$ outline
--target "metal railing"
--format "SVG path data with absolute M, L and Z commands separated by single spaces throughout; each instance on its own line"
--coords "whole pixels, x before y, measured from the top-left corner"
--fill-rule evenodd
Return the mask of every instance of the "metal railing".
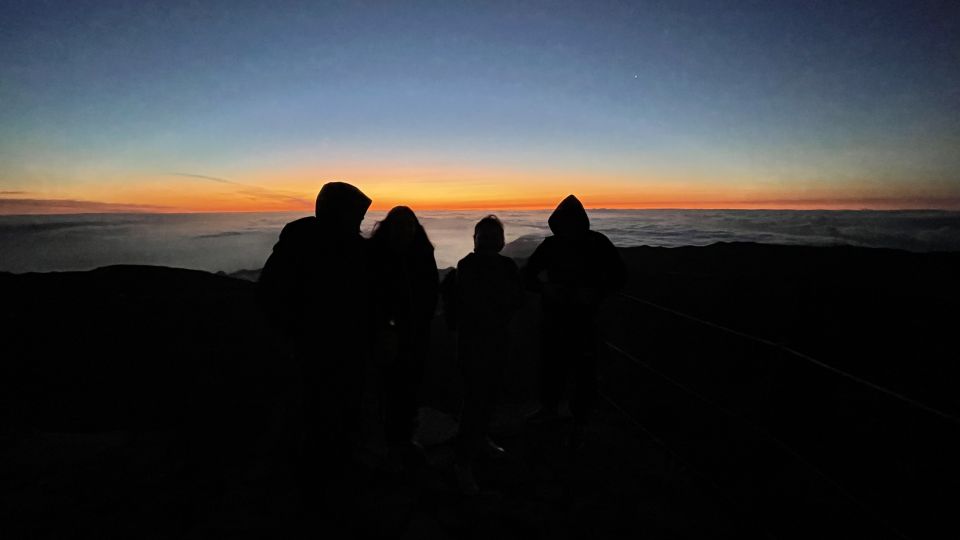
M 900 401 L 906 405 L 919 409 L 948 421 L 960 427 L 960 418 L 897 392 L 884 387 L 852 374 L 823 362 L 782 344 L 730 328 L 668 307 L 621 292 L 618 296 L 633 302 L 643 304 L 663 312 L 748 340 L 776 349 L 793 357 L 809 363 L 838 376 L 845 378 L 879 393 Z
M 755 437 L 762 439 L 789 457 L 826 485 L 833 489 L 856 508 L 857 513 L 870 520 L 876 526 L 898 538 L 908 538 L 907 534 L 892 523 L 882 511 L 868 503 L 815 463 L 802 452 L 747 415 L 734 411 L 680 380 L 658 368 L 653 363 L 642 360 L 616 344 L 606 340 L 605 345 L 619 356 L 663 381 L 680 393 L 688 396 L 700 403 L 705 409 L 715 411 L 744 427 Z M 814 367 L 825 375 L 846 381 L 868 391 L 883 400 L 937 420 L 936 424 L 951 432 L 960 425 L 960 418 L 912 398 L 869 381 L 779 343 L 740 331 L 628 294 L 620 294 L 619 297 L 694 324 L 758 345 L 763 349 L 777 352 L 775 356 L 793 359 Z M 659 445 L 674 454 L 680 454 L 671 447 L 671 442 L 646 427 L 612 397 L 604 395 L 606 400 L 650 436 Z M 765 534 L 775 536 L 770 531 L 761 527 Z M 697 476 L 710 477 L 702 472 Z M 683 459 L 693 470 L 689 460 Z

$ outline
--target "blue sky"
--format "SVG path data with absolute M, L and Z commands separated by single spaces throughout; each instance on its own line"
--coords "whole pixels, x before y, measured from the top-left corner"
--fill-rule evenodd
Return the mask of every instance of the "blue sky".
M 0 52 L 0 191 L 23 192 L 6 198 L 59 199 L 226 208 L 237 199 L 198 180 L 195 189 L 169 173 L 206 175 L 306 196 L 330 173 L 367 185 L 368 191 L 390 198 L 392 171 L 404 169 L 413 199 L 445 201 L 439 191 L 495 199 L 532 201 L 578 184 L 598 201 L 673 199 L 693 205 L 725 202 L 724 194 L 754 200 L 888 201 L 888 205 L 955 206 L 960 199 L 960 19 L 955 2 L 9 2 L 4 2 Z M 456 184 L 461 177 L 482 178 L 486 191 L 471 191 Z M 172 197 L 161 188 L 168 183 L 193 196 Z M 442 187 L 429 180 L 444 170 Z

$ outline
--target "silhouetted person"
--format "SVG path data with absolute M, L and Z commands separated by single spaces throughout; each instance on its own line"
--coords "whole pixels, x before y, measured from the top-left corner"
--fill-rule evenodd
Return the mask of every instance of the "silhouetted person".
M 596 310 L 606 296 L 623 287 L 625 280 L 625 266 L 617 250 L 606 236 L 590 229 L 589 219 L 583 206 L 575 196 L 570 195 L 559 204 L 548 220 L 553 235 L 545 238 L 530 257 L 522 272 L 525 283 L 532 289 L 542 293 L 543 318 L 541 332 L 542 340 L 540 374 L 540 393 L 541 409 L 536 417 L 546 419 L 557 416 L 559 404 L 564 396 L 568 376 L 572 371 L 575 389 L 569 403 L 577 426 L 581 426 L 595 406 L 598 394 L 596 378 L 596 358 L 598 351 L 598 335 L 595 320 Z
M 429 332 L 438 297 L 438 272 L 433 248 L 424 229 L 411 209 L 405 206 L 399 206 L 390 210 L 385 218 L 375 226 L 371 239 L 372 272 L 375 284 L 378 325 L 396 344 L 395 355 L 388 359 L 383 374 L 382 387 L 385 434 L 392 456 L 399 458 L 404 465 L 412 465 L 421 459 L 419 448 L 412 441 L 416 425 L 419 389 L 422 380 L 429 343 Z
M 504 246 L 504 230 L 499 220 L 491 215 L 479 221 L 475 227 L 473 252 L 459 261 L 454 275 L 450 276 L 444 287 L 454 297 L 446 301 L 451 311 L 448 321 L 453 322 L 458 332 L 458 360 L 462 371 L 464 386 L 464 398 L 459 429 L 455 470 L 460 488 L 468 494 L 476 493 L 478 489 L 473 473 L 473 463 L 480 454 L 496 456 L 505 452 L 488 437 L 488 431 L 501 385 L 505 363 L 509 354 L 507 326 L 522 302 L 523 289 L 518 268 L 512 259 L 498 254 Z
M 317 196 L 315 216 L 298 219 L 285 225 L 259 278 L 261 297 L 273 321 L 291 340 L 294 346 L 302 379 L 304 443 L 298 475 L 302 485 L 305 504 L 327 512 L 331 517 L 344 518 L 341 509 L 348 480 L 345 475 L 351 447 L 350 438 L 358 425 L 363 372 L 370 335 L 369 283 L 367 246 L 358 229 L 371 201 L 358 188 L 346 183 L 332 182 L 324 185 Z

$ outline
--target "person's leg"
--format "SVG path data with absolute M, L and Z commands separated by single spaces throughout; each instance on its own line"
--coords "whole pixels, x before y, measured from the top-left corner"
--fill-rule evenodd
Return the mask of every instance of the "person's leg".
M 354 447 L 354 437 L 359 427 L 361 397 L 365 356 L 356 352 L 355 341 L 347 340 L 336 341 L 330 336 L 325 354 L 313 356 L 304 368 L 304 384 L 306 392 L 304 422 L 305 433 L 303 449 L 301 482 L 306 516 L 329 523 L 332 530 L 344 531 L 351 527 L 355 520 L 357 486 L 355 472 L 351 462 L 351 454 Z
M 399 341 L 397 358 L 384 370 L 385 402 L 385 434 L 388 443 L 394 445 L 410 445 L 416 429 L 416 421 L 419 405 L 419 393 L 424 371 L 429 335 L 425 327 L 421 329 L 402 334 Z
M 296 475 L 300 489 L 304 515 L 327 518 L 340 510 L 333 508 L 336 501 L 343 498 L 341 494 L 346 478 L 341 474 L 348 456 L 345 445 L 340 436 L 340 403 L 330 395 L 331 389 L 325 385 L 319 384 L 316 377 L 308 376 L 305 382 L 306 391 L 302 419 L 302 437 L 296 470 Z
M 545 312 L 541 330 L 541 352 L 539 378 L 539 397 L 541 405 L 541 414 L 548 415 L 556 415 L 561 401 L 568 372 L 570 355 L 568 339 L 564 328 L 562 314 L 554 312 Z
M 463 378 L 463 402 L 460 417 L 457 442 L 458 457 L 463 461 L 471 461 L 474 457 L 484 434 L 484 424 L 486 413 L 485 384 L 482 366 L 478 365 L 480 360 L 476 351 L 461 349 L 459 356 Z
M 510 354 L 508 339 L 505 331 L 490 340 L 490 347 L 484 365 L 484 372 L 485 376 L 483 392 L 484 396 L 483 419 L 483 432 L 481 442 L 481 448 L 486 457 L 497 458 L 504 456 L 506 451 L 490 439 L 490 435 L 499 399 L 503 388 L 505 368 Z
M 339 434 L 347 448 L 348 453 L 354 449 L 359 440 L 361 430 L 363 393 L 365 378 L 367 356 L 355 354 L 351 357 L 347 356 L 349 364 L 341 371 L 342 377 L 339 382 L 339 389 L 341 405 L 339 421 L 340 425 Z
M 479 365 L 477 351 L 473 348 L 476 344 L 461 333 L 459 337 L 458 358 L 463 379 L 463 402 L 459 422 L 458 434 L 456 440 L 454 470 L 460 490 L 465 494 L 470 495 L 478 493 L 479 489 L 473 474 L 473 466 L 484 435 L 484 384 L 482 370 Z
M 591 416 L 596 406 L 599 396 L 597 376 L 597 364 L 600 344 L 597 327 L 592 317 L 587 315 L 579 318 L 575 330 L 576 334 L 571 342 L 573 349 L 572 369 L 574 377 L 575 388 L 573 397 L 571 401 L 571 408 L 575 421 L 582 424 Z
M 297 479 L 305 506 L 316 507 L 323 498 L 325 467 L 332 459 L 331 453 L 333 449 L 331 424 L 336 418 L 332 413 L 331 408 L 336 402 L 330 398 L 323 383 L 326 378 L 319 368 L 320 360 L 309 347 L 299 342 L 297 358 L 300 366 L 300 375 L 302 379 L 302 394 L 300 402 L 299 427 L 299 439 L 296 468 Z
M 416 387 L 419 382 L 419 373 L 414 373 L 415 356 L 408 346 L 401 345 L 397 355 L 384 371 L 384 426 L 386 442 L 390 445 L 396 445 L 409 443 L 414 429 L 414 417 L 416 410 Z

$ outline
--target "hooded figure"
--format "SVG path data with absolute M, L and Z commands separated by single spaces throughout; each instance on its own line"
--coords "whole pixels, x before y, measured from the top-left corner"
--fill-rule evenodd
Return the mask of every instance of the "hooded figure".
M 604 298 L 624 285 L 625 267 L 618 251 L 606 236 L 590 229 L 589 219 L 583 206 L 575 196 L 570 195 L 559 204 L 548 220 L 553 235 L 544 239 L 531 256 L 521 273 L 528 288 L 541 293 L 543 310 L 540 385 L 541 417 L 555 417 L 567 383 L 568 373 L 573 372 L 576 391 L 569 401 L 576 422 L 582 424 L 593 408 L 598 394 L 596 383 L 596 357 L 598 350 L 598 337 L 594 314 Z
M 371 200 L 353 185 L 332 181 L 323 186 L 316 200 L 316 215 L 295 220 L 284 227 L 261 273 L 258 285 L 261 301 L 271 322 L 291 340 L 301 377 L 303 398 L 303 427 L 305 438 L 300 467 L 305 497 L 320 497 L 333 516 L 346 514 L 333 510 L 347 480 L 343 475 L 350 450 L 350 438 L 358 427 L 363 372 L 368 350 L 370 321 L 367 249 L 359 228 Z
M 365 274 L 367 270 L 365 243 L 358 230 L 371 200 L 354 186 L 340 182 L 330 182 L 323 186 L 317 197 L 315 216 L 302 218 L 289 223 L 283 228 L 270 256 L 266 262 L 259 278 L 260 296 L 272 322 L 296 340 L 315 339 L 318 331 L 324 331 L 331 325 L 355 327 L 355 319 L 350 318 L 366 310 Z

